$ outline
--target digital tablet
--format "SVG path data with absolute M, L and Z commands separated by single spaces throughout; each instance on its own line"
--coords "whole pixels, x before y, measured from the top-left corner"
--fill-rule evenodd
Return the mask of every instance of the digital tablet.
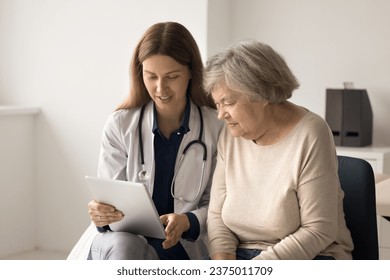
M 124 214 L 124 218 L 120 221 L 113 223 L 109 225 L 112 231 L 123 231 L 154 238 L 165 239 L 164 228 L 160 221 L 159 216 L 151 197 L 148 192 L 144 184 L 126 181 L 115 180 L 90 176 L 85 176 L 86 180 L 95 200 L 99 202 L 111 205 Z

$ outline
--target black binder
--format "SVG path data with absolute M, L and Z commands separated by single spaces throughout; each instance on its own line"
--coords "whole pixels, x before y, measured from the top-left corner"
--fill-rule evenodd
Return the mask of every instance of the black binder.
M 367 92 L 365 89 L 326 89 L 326 120 L 332 132 L 336 146 L 343 146 L 358 147 L 367 146 L 372 144 L 373 113 Z

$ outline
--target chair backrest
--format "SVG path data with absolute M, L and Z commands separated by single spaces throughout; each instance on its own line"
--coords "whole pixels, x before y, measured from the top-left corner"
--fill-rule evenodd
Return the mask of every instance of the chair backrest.
M 338 162 L 339 164 L 338 171 L 341 187 L 345 194 L 343 203 L 346 222 L 347 226 L 350 230 L 354 245 L 354 249 L 352 252 L 353 259 L 360 260 L 375 260 L 379 259 L 378 237 L 377 228 L 376 203 L 375 188 L 375 179 L 371 165 L 366 160 L 343 156 L 338 156 Z

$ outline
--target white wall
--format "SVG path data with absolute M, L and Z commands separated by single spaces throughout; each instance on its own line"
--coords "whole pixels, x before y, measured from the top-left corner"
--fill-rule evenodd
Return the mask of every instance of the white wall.
M 35 224 L 38 231 L 37 246 L 42 249 L 69 251 L 88 224 L 87 203 L 91 198 L 84 184 L 83 177 L 88 174 L 92 175 L 96 173 L 101 131 L 106 118 L 127 93 L 129 84 L 128 67 L 133 49 L 143 32 L 152 24 L 159 21 L 179 21 L 191 31 L 199 45 L 203 56 L 206 52 L 207 1 L 159 0 L 118 0 L 112 1 L 98 0 L 0 0 L 0 104 L 37 104 L 42 110 L 36 121 L 36 134 L 35 191 L 37 195 L 37 210 L 35 214 Z
M 15 252 L 30 249 L 34 249 L 36 244 L 36 238 L 34 222 L 36 215 L 36 198 L 33 181 L 34 177 L 33 169 L 35 137 L 34 129 L 36 110 L 23 109 L 0 106 L 0 129 L 1 133 L 0 142 L 0 219 L 2 226 L 0 233 L 0 259 Z
M 35 223 L 38 231 L 37 246 L 43 249 L 69 251 L 88 223 L 87 206 L 90 196 L 83 182 L 84 175 L 96 173 L 101 130 L 108 115 L 127 93 L 129 82 L 127 73 L 132 50 L 144 30 L 155 22 L 170 20 L 182 22 L 192 32 L 200 47 L 204 60 L 230 43 L 239 39 L 253 37 L 270 44 L 284 56 L 302 84 L 292 100 L 323 116 L 325 111 L 325 88 L 330 87 L 341 87 L 343 81 L 353 81 L 357 87 L 368 89 L 374 112 L 374 143 L 390 145 L 390 131 L 385 123 L 390 117 L 390 78 L 390 40 L 385 28 L 390 26 L 390 19 L 386 14 L 390 9 L 390 2 L 383 0 L 297 0 L 293 1 L 273 0 L 114 0 L 0 0 L 0 104 L 14 104 L 39 105 L 42 110 L 36 121 L 35 191 L 37 199 Z
M 292 1 L 278 0 L 231 0 L 231 30 L 230 37 L 232 42 L 244 38 L 254 38 L 269 44 L 283 55 L 301 83 L 301 87 L 294 94 L 292 101 L 302 105 L 324 117 L 325 113 L 325 94 L 326 88 L 342 88 L 344 81 L 353 81 L 356 88 L 366 88 L 369 95 L 374 115 L 373 141 L 374 145 L 390 145 L 390 131 L 388 123 L 390 119 L 390 43 L 389 29 L 390 25 L 390 0 L 296 0 Z
M 231 21 L 232 23 L 231 3 L 229 3 L 233 0 L 209 0 L 208 3 L 207 26 L 207 55 L 206 59 L 212 55 L 216 53 L 227 46 L 231 43 Z

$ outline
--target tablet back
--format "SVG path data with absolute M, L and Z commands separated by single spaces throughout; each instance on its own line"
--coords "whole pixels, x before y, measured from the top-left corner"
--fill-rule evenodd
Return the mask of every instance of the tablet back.
M 164 228 L 159 219 L 159 216 L 151 197 L 148 192 L 144 184 L 126 181 L 114 180 L 89 176 L 85 176 L 86 180 L 95 200 L 102 203 L 109 204 L 113 206 L 124 214 L 124 217 L 121 221 L 110 224 L 111 231 L 123 231 L 145 236 L 150 237 L 165 239 Z

